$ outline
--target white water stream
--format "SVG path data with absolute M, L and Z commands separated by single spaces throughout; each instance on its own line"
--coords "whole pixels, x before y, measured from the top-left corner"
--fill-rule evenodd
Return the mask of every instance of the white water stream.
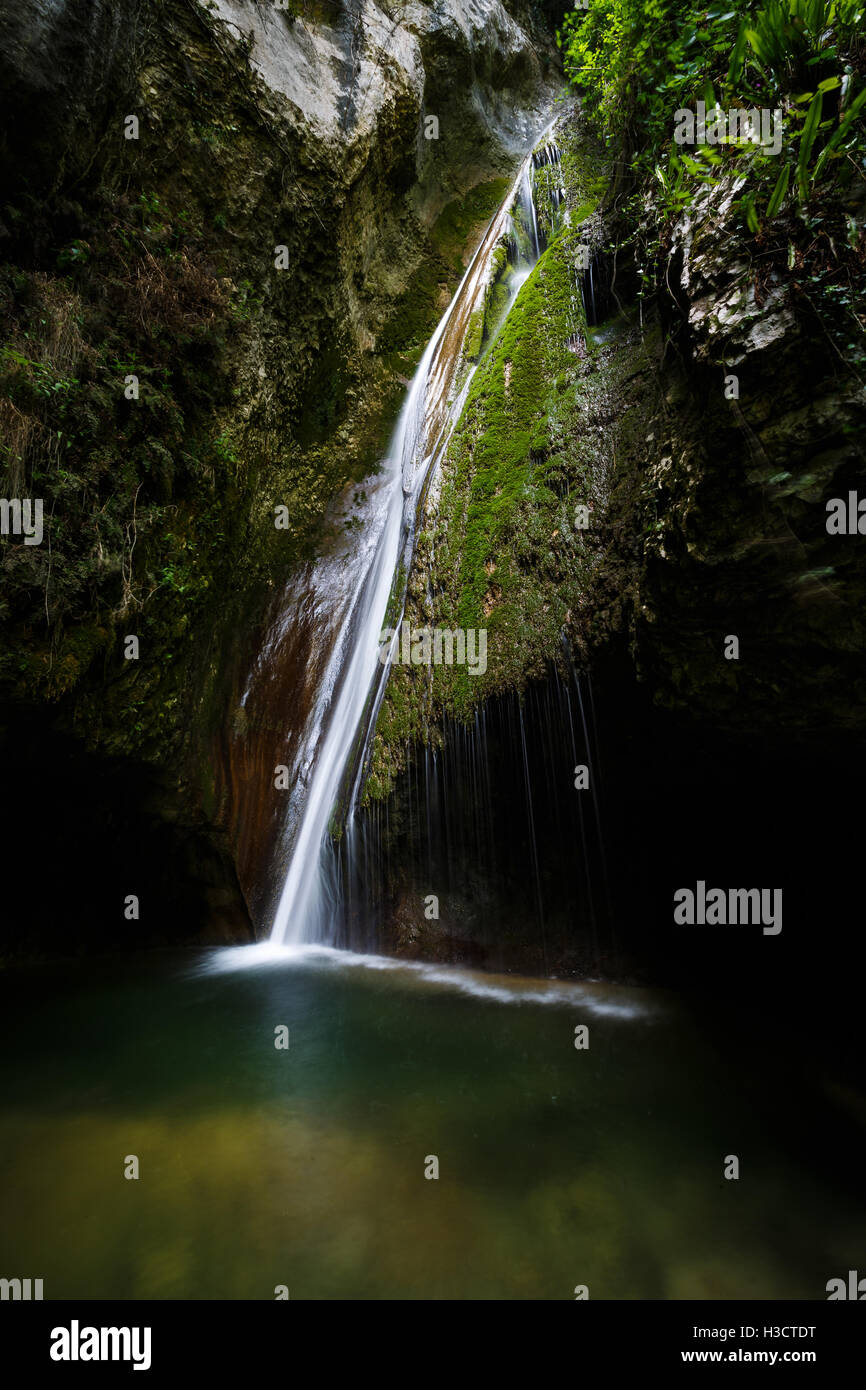
M 474 367 L 457 390 L 457 376 L 471 315 L 483 305 L 494 251 L 510 229 L 511 208 L 519 204 L 534 239 L 534 260 L 539 256 L 538 227 L 532 187 L 533 158 L 530 153 L 523 162 L 510 191 L 490 225 L 417 368 L 380 472 L 363 484 L 360 540 L 352 528 L 333 552 L 306 569 L 297 586 L 296 602 L 285 605 L 286 622 L 301 616 L 312 631 L 327 631 L 326 658 L 316 666 L 316 684 L 295 765 L 296 782 L 289 808 L 287 871 L 272 925 L 271 942 L 288 944 L 333 941 L 331 926 L 336 910 L 334 876 L 327 865 L 329 824 L 352 766 L 358 768 L 348 808 L 350 815 L 361 783 L 363 745 L 374 722 L 384 684 L 384 669 L 379 659 L 380 639 L 401 560 L 410 564 L 416 511 L 426 480 L 439 460 L 461 412 Z M 512 302 L 526 275 L 512 275 Z

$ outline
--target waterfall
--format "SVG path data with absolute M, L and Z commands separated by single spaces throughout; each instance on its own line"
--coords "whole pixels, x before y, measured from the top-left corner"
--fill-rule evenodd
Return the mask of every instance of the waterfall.
M 487 231 L 416 370 L 383 463 L 376 474 L 355 490 L 355 526 L 344 524 L 342 536 L 323 557 L 304 568 L 286 596 L 280 624 L 270 638 L 263 659 L 280 647 L 291 625 L 305 634 L 308 649 L 301 654 L 307 693 L 303 731 L 294 759 L 295 784 L 290 796 L 283 850 L 287 868 L 273 921 L 271 940 L 278 943 L 335 942 L 339 909 L 339 867 L 331 836 L 352 813 L 362 784 L 365 746 L 379 707 L 387 673 L 380 659 L 380 635 L 385 624 L 398 627 L 405 598 L 405 584 L 412 557 L 416 517 L 426 484 L 438 462 L 460 415 L 475 367 L 470 366 L 458 383 L 463 346 L 472 314 L 485 303 L 494 250 L 512 231 L 511 213 L 516 204 L 532 228 L 534 243 L 532 260 L 512 276 L 510 304 L 541 251 L 533 192 L 533 157 L 530 152 Z M 346 497 L 335 519 L 346 521 Z
M 532 175 L 534 167 L 531 157 L 525 164 L 523 176 L 520 187 L 521 203 L 531 219 L 533 260 L 537 260 L 540 254 L 540 247 L 538 225 L 535 203 Z

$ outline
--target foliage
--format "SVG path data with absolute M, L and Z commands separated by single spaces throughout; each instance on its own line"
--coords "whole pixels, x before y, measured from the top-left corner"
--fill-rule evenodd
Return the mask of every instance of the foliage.
M 753 233 L 795 199 L 801 210 L 831 184 L 846 184 L 865 173 L 863 117 L 866 113 L 866 44 L 863 0 L 732 0 L 703 7 L 690 0 L 592 0 L 590 8 L 567 15 L 559 36 L 569 76 L 582 92 L 585 105 L 639 176 L 656 180 L 656 195 L 671 216 L 693 200 L 697 187 L 733 176 L 742 181 L 739 206 Z M 717 145 L 700 144 L 687 152 L 673 141 L 675 111 L 695 108 L 697 101 L 705 101 L 707 111 L 780 111 L 784 133 L 780 155 L 727 130 Z
M 85 241 L 79 238 L 59 250 L 55 272 L 0 266 L 0 467 L 2 495 L 43 499 L 46 543 L 29 548 L 9 537 L 2 546 L 4 640 L 0 646 L 0 682 L 53 699 L 75 686 L 98 652 L 111 644 L 118 623 L 144 635 L 156 620 L 168 633 L 187 620 L 183 610 L 207 594 L 222 543 L 213 503 L 215 483 L 230 490 L 238 463 L 228 437 L 214 428 L 213 419 L 230 397 L 224 348 L 237 318 L 229 292 L 216 273 L 183 208 L 171 209 L 154 192 L 107 202 Z

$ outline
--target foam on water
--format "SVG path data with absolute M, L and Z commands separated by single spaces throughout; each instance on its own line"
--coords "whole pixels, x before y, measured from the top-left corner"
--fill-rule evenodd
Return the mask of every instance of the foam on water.
M 456 967 L 406 961 L 374 954 L 363 954 L 317 944 L 282 945 L 266 940 L 255 945 L 224 948 L 212 952 L 194 968 L 194 973 L 211 975 L 251 970 L 312 968 L 355 969 L 392 973 L 402 987 L 420 986 L 438 988 L 504 1004 L 530 1004 L 578 1007 L 594 1016 L 633 1020 L 656 1017 L 660 1008 L 639 997 L 642 992 L 630 987 L 616 986 L 591 981 L 576 983 L 552 980 L 537 981 L 521 977 L 480 973 Z

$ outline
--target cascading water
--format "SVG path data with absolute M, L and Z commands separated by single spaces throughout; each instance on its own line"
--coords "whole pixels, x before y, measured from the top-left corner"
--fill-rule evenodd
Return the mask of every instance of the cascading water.
M 533 183 L 532 179 L 533 167 L 533 162 L 531 159 L 526 162 L 521 187 L 521 194 L 522 200 L 531 217 L 533 260 L 537 260 L 540 254 L 540 248 L 537 213 L 535 207 Z
M 305 654 L 306 680 L 311 687 L 302 735 L 294 758 L 295 783 L 288 810 L 287 871 L 274 916 L 271 940 L 278 943 L 335 942 L 339 904 L 339 874 L 329 831 L 335 810 L 339 821 L 352 814 L 363 778 L 364 750 L 383 693 L 386 670 L 379 658 L 381 634 L 389 608 L 402 611 L 419 501 L 462 409 L 474 369 L 471 365 L 458 385 L 463 345 L 472 315 L 484 303 L 494 252 L 505 237 L 514 245 L 512 209 L 524 224 L 523 244 L 531 239 L 529 255 L 520 255 L 511 278 L 511 303 L 543 248 L 534 200 L 533 177 L 537 156 L 525 159 L 508 196 L 492 221 L 456 293 L 435 332 L 415 373 L 386 457 L 378 473 L 359 488 L 361 543 L 350 524 L 333 552 L 304 569 L 283 604 L 281 621 L 267 646 L 272 656 L 291 623 L 305 632 L 309 645 L 321 634 L 324 652 Z M 559 151 L 545 143 L 543 163 L 549 164 Z M 404 592 L 398 592 L 398 576 L 403 575 Z

